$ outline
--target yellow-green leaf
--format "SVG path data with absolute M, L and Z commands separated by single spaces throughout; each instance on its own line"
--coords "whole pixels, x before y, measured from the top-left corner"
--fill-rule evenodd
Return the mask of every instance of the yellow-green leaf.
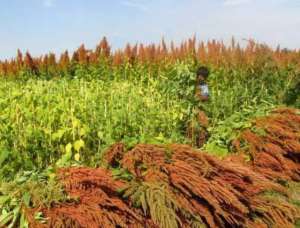
M 84 141 L 81 139 L 76 141 L 75 141 L 74 145 L 74 149 L 78 152 L 81 151 L 79 150 L 85 146 L 85 145 Z
M 80 132 L 80 135 L 81 137 L 86 135 L 86 131 L 85 128 L 81 128 L 79 134 Z
M 76 161 L 79 161 L 80 159 L 80 154 L 78 153 L 76 153 L 74 157 Z
M 61 140 L 61 139 L 65 133 L 67 131 L 63 129 L 58 130 L 57 132 L 53 133 L 52 138 L 54 140 Z
M 74 118 L 72 122 L 74 128 L 78 127 L 80 124 L 80 120 L 79 120 L 75 118 Z
M 72 144 L 70 143 L 68 143 L 65 148 L 67 154 L 71 153 L 72 148 Z

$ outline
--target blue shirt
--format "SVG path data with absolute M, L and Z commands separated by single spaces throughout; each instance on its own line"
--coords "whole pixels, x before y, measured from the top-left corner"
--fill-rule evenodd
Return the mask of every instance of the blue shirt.
M 207 96 L 208 98 L 209 94 L 209 88 L 207 84 L 200 84 L 199 87 L 201 94 L 201 96 Z

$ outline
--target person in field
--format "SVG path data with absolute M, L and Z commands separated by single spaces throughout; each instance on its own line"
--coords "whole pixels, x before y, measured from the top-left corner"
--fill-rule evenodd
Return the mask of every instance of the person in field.
M 204 145 L 208 138 L 208 133 L 207 129 L 209 125 L 209 120 L 206 114 L 201 107 L 203 103 L 208 102 L 210 94 L 208 82 L 208 78 L 210 73 L 208 68 L 206 67 L 199 67 L 196 73 L 196 88 L 195 92 L 196 94 L 196 98 L 199 102 L 199 107 L 197 119 L 199 126 L 199 130 L 196 137 L 196 145 L 197 147 L 201 147 Z
M 197 99 L 198 99 L 202 102 L 207 102 L 209 99 L 209 90 L 208 81 L 207 83 L 210 71 L 209 73 L 209 71 L 208 68 L 204 67 L 199 67 L 197 71 L 196 82 L 196 95 Z

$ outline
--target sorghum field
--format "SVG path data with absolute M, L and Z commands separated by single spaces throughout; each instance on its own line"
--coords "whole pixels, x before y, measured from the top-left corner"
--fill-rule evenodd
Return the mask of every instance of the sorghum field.
M 194 38 L 177 45 L 162 40 L 160 44 L 144 45 L 127 45 L 124 49 L 113 51 L 104 37 L 94 50 L 87 50 L 83 44 L 73 53 L 64 52 L 60 57 L 51 53 L 38 57 L 18 51 L 16 58 L 0 62 L 0 227 L 152 227 L 165 228 L 188 227 L 296 227 L 300 225 L 300 51 L 269 47 L 250 40 L 247 46 L 242 47 L 233 39 L 229 46 L 219 41 L 199 42 Z M 201 103 L 195 97 L 196 69 L 200 66 L 206 66 L 210 69 L 209 84 L 211 95 L 209 102 Z M 202 148 L 195 147 L 199 128 L 198 109 L 204 110 L 209 118 L 209 139 Z

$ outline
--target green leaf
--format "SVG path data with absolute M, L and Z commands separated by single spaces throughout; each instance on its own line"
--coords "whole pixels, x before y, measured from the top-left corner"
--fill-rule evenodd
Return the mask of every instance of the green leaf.
M 76 118 L 74 118 L 72 122 L 73 127 L 75 128 L 79 126 L 80 126 L 80 120 L 79 120 Z
M 122 170 L 118 169 L 113 169 L 112 172 L 113 177 L 114 176 L 118 176 L 122 174 Z
M 74 145 L 74 149 L 78 152 L 81 151 L 79 150 L 85 146 L 85 142 L 81 139 L 76 141 L 75 141 Z
M 65 129 L 61 129 L 59 130 L 52 135 L 52 139 L 54 140 L 58 140 L 59 142 L 60 138 L 61 140 L 66 131 Z
M 80 153 L 76 153 L 74 157 L 74 158 L 78 163 L 80 159 Z
M 16 224 L 20 216 L 20 206 L 18 206 L 14 208 L 13 213 L 13 220 L 8 227 L 8 228 L 12 228 L 15 227 Z
M 80 129 L 79 133 L 80 137 L 86 136 L 87 135 L 89 131 L 89 127 L 85 125 Z
M 165 138 L 162 132 L 161 131 L 157 137 L 154 138 L 159 141 L 164 142 Z
M 0 167 L 1 167 L 3 163 L 9 156 L 10 152 L 8 150 L 2 149 L 0 152 Z
M 44 218 L 43 213 L 42 212 L 39 212 L 35 213 L 35 217 L 34 215 L 35 220 L 36 220 L 43 224 L 47 222 L 47 218 Z
M 6 227 L 7 224 L 12 220 L 14 216 L 13 212 L 9 212 L 11 213 L 2 214 L 0 217 L 0 227 Z
M 28 177 L 24 176 L 22 176 L 18 178 L 17 177 L 16 182 L 17 184 L 21 184 L 25 183 L 28 179 Z
M 72 145 L 73 144 L 69 143 L 65 146 L 65 149 L 66 153 L 62 155 L 62 156 L 56 163 L 56 164 L 58 167 L 62 167 L 68 165 L 72 158 Z
M 98 130 L 97 135 L 99 139 L 103 139 L 104 135 L 104 133 L 100 131 L 99 132 Z
M 20 228 L 28 228 L 29 226 L 29 225 L 26 219 L 24 214 L 22 214 L 20 220 Z
M 24 203 L 27 207 L 30 207 L 31 196 L 29 192 L 25 192 L 22 198 L 22 199 Z
M 206 145 L 205 146 L 205 150 L 211 153 L 212 154 L 214 154 L 218 156 L 222 157 L 226 156 L 229 152 L 227 148 L 223 147 L 220 146 L 213 142 L 211 143 L 210 143 Z
M 10 200 L 10 196 L 4 195 L 5 196 L 0 196 L 0 205 L 4 205 L 6 203 Z
M 68 143 L 65 147 L 66 154 L 70 154 L 72 150 L 72 144 L 70 143 Z

